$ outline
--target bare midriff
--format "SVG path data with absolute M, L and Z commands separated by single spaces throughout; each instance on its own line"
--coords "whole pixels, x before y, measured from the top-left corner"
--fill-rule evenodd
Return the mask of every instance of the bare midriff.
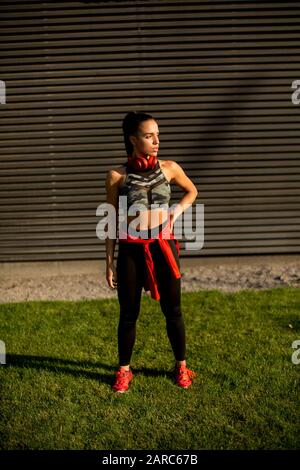
M 138 219 L 139 223 L 136 227 L 137 230 L 145 230 L 154 228 L 164 223 L 168 218 L 168 210 L 160 208 L 149 209 L 145 211 L 142 211 L 136 215 L 131 216 L 127 215 L 127 219 L 128 225 L 133 220 Z

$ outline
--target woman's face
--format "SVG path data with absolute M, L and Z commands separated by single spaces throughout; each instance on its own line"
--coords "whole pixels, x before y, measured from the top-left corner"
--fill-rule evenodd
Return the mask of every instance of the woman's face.
M 141 123 L 140 123 L 138 131 L 136 136 L 130 136 L 130 139 L 134 147 L 133 154 L 136 155 L 143 153 L 147 155 L 153 155 L 157 156 L 159 147 L 159 131 L 157 123 L 154 119 L 150 119 Z

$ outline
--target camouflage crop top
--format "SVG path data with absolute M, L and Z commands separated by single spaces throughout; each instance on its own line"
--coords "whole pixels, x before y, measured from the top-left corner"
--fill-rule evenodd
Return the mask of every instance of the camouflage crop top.
M 153 169 L 142 171 L 138 171 L 128 166 L 128 161 L 125 165 L 126 169 L 126 177 L 123 185 L 119 189 L 119 196 L 127 196 L 127 209 L 134 204 L 141 204 L 141 210 L 145 210 L 150 209 L 151 204 L 169 204 L 171 193 L 170 185 L 163 173 L 158 162 Z

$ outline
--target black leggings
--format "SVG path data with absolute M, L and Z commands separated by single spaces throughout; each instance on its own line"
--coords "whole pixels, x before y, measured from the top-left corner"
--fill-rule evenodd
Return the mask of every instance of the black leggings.
M 117 274 L 118 298 L 120 306 L 120 315 L 118 329 L 118 337 L 119 365 L 126 365 L 130 363 L 136 335 L 136 323 L 140 309 L 141 295 L 146 274 L 145 260 L 143 250 L 143 245 L 140 243 L 119 243 L 119 250 L 117 260 Z M 166 320 L 166 325 L 167 333 L 176 360 L 181 361 L 185 360 L 186 347 L 185 340 L 185 328 L 184 321 L 181 310 L 181 279 L 175 279 L 172 275 L 168 264 L 160 247 L 159 242 L 156 240 L 149 245 L 153 260 L 160 298 L 160 305 Z M 168 240 L 173 253 L 180 270 L 180 263 L 174 240 Z

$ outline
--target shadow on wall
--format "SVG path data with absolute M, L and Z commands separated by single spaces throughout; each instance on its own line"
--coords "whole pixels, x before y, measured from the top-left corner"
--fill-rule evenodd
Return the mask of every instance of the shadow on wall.
M 209 154 L 210 158 L 207 162 L 207 168 L 209 167 L 215 155 L 219 155 L 220 153 L 226 145 L 230 144 L 229 136 L 230 138 L 231 127 L 240 121 L 240 111 L 247 108 L 247 104 L 255 102 L 257 91 L 261 84 L 266 83 L 262 76 L 253 83 L 253 79 L 243 79 L 240 77 L 235 80 L 237 87 L 232 86 L 225 89 L 230 91 L 224 95 L 220 95 L 220 100 L 218 103 L 218 108 L 210 112 L 205 121 L 205 124 L 200 129 L 203 136 L 211 136 L 208 147 L 205 147 L 207 139 L 203 140 L 200 135 L 199 140 L 199 149 L 204 148 L 205 155 Z M 241 98 L 238 103 L 233 105 L 236 107 L 235 116 L 233 113 L 233 107 L 229 97 L 241 92 Z M 244 85 L 242 89 L 238 85 Z M 242 90 L 246 91 L 243 94 Z M 238 97 L 234 99 L 238 100 Z

